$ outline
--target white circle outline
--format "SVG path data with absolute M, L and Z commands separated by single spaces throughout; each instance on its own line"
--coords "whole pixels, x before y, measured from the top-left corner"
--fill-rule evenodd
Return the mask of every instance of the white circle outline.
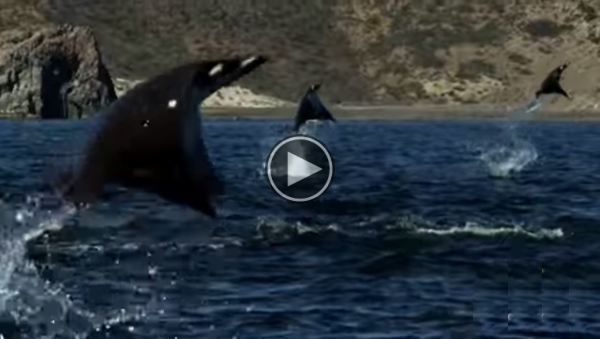
M 270 151 L 266 166 L 266 171 L 269 183 L 271 187 L 278 195 L 286 200 L 299 203 L 311 201 L 321 196 L 329 187 L 331 183 L 334 171 L 332 158 L 328 150 L 320 141 L 313 137 L 302 135 L 294 135 L 286 138 L 278 142 L 278 144 Z M 323 187 L 315 194 L 309 197 L 300 199 L 291 197 L 283 193 L 275 184 L 272 178 L 271 164 L 275 153 L 284 145 L 292 141 L 296 141 L 297 140 L 303 140 L 308 141 L 318 146 L 323 151 L 327 158 L 329 167 L 328 179 Z

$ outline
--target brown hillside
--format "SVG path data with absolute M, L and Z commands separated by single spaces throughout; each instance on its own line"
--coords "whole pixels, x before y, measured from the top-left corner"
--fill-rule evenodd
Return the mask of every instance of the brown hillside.
M 584 109 L 595 107 L 600 89 L 600 0 L 348 0 L 344 1 L 308 0 L 120 0 L 0 0 L 0 29 L 38 25 L 48 21 L 88 25 L 93 28 L 112 74 L 121 77 L 143 78 L 186 60 L 256 52 L 270 55 L 273 61 L 241 82 L 254 91 L 296 101 L 308 84 L 315 81 L 323 81 L 322 97 L 329 101 L 385 103 L 483 103 L 500 104 L 521 102 L 531 97 L 535 87 L 550 69 L 565 61 L 572 61 L 572 66 L 565 74 L 564 86 L 576 97 L 573 101 L 557 99 L 553 108 Z

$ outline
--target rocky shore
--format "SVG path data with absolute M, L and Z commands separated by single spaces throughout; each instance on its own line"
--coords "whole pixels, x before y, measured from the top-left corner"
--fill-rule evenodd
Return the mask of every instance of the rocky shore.
M 429 3 L 415 0 L 366 2 L 279 2 L 265 6 L 258 4 L 240 6 L 235 2 L 187 2 L 152 0 L 142 1 L 0 0 L 0 113 L 7 117 L 68 118 L 93 114 L 140 80 L 187 61 L 224 57 L 235 54 L 264 53 L 272 60 L 257 72 L 216 93 L 203 104 L 212 114 L 261 115 L 275 116 L 294 107 L 308 86 L 315 82 L 323 83 L 320 98 L 343 118 L 383 116 L 391 118 L 424 117 L 486 117 L 500 115 L 529 101 L 543 77 L 560 63 L 571 62 L 562 83 L 573 99 L 553 98 L 536 116 L 593 119 L 600 115 L 600 2 L 592 0 L 558 0 L 521 2 L 492 0 L 483 2 L 462 1 Z M 70 65 L 56 77 L 44 76 L 61 63 L 48 55 L 59 55 Z M 41 86 L 54 81 L 63 84 L 45 91 Z M 55 26 L 67 22 L 73 26 Z
M 214 108 L 267 108 L 290 107 L 295 107 L 295 103 L 282 100 L 272 97 L 255 93 L 248 89 L 235 85 L 223 88 L 212 95 L 203 102 L 203 107 Z M 141 82 L 141 80 L 131 80 L 120 78 L 114 78 L 116 96 L 120 96 L 125 92 Z
M 79 118 L 92 115 L 111 103 L 142 80 L 113 79 L 104 63 L 96 40 L 90 28 L 70 25 L 47 26 L 36 31 L 5 31 L 0 34 L 0 116 L 6 118 L 27 118 L 56 119 Z M 231 86 L 218 91 L 205 101 L 204 107 L 236 107 L 259 108 L 292 106 L 292 103 L 256 93 L 240 86 Z
M 0 110 L 5 116 L 42 118 L 46 119 L 61 118 L 75 118 L 89 115 L 114 101 L 116 96 L 110 75 L 103 62 L 91 29 L 66 25 L 48 27 L 37 31 L 5 31 L 0 33 Z

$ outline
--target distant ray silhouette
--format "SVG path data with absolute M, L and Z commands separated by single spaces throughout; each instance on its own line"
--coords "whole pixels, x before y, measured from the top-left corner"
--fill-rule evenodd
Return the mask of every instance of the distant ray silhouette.
M 336 121 L 330 112 L 322 103 L 317 92 L 320 88 L 321 84 L 313 84 L 308 90 L 302 99 L 295 117 L 294 122 L 293 131 L 296 132 L 309 120 L 329 120 L 334 122 Z
M 536 93 L 536 98 L 538 98 L 544 94 L 559 94 L 564 96 L 569 99 L 570 98 L 566 91 L 561 87 L 560 82 L 562 75 L 564 71 L 569 65 L 569 63 L 564 63 L 551 71 L 544 80 L 540 86 L 539 90 Z
M 101 196 L 105 183 L 116 183 L 126 187 L 142 189 L 156 194 L 169 201 L 190 207 L 212 217 L 217 216 L 212 202 L 213 198 L 224 193 L 224 185 L 215 172 L 209 158 L 202 136 L 200 105 L 203 100 L 222 87 L 249 73 L 266 61 L 265 57 L 257 56 L 244 59 L 238 58 L 190 63 L 170 70 L 134 87 L 115 102 L 103 114 L 103 123 L 87 147 L 82 164 L 59 175 L 53 183 L 56 190 L 65 200 L 78 204 L 90 204 Z

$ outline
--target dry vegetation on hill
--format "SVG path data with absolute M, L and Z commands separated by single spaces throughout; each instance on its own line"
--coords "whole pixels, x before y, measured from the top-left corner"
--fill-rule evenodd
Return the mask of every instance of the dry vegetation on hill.
M 323 81 L 322 98 L 330 102 L 425 104 L 477 103 L 504 104 L 521 102 L 531 97 L 535 87 L 550 69 L 565 61 L 572 61 L 572 66 L 565 74 L 564 86 L 574 95 L 575 101 L 556 100 L 554 107 L 561 109 L 589 109 L 595 106 L 600 93 L 600 0 L 354 0 L 339 1 L 313 0 L 257 0 L 251 1 L 225 0 L 0 0 L 0 29 L 21 28 L 49 21 L 91 26 L 98 38 L 106 62 L 114 77 L 144 78 L 163 69 L 194 58 L 209 58 L 241 53 L 264 53 L 273 59 L 263 68 L 242 80 L 242 84 L 254 91 L 293 101 L 297 100 L 310 82 Z

